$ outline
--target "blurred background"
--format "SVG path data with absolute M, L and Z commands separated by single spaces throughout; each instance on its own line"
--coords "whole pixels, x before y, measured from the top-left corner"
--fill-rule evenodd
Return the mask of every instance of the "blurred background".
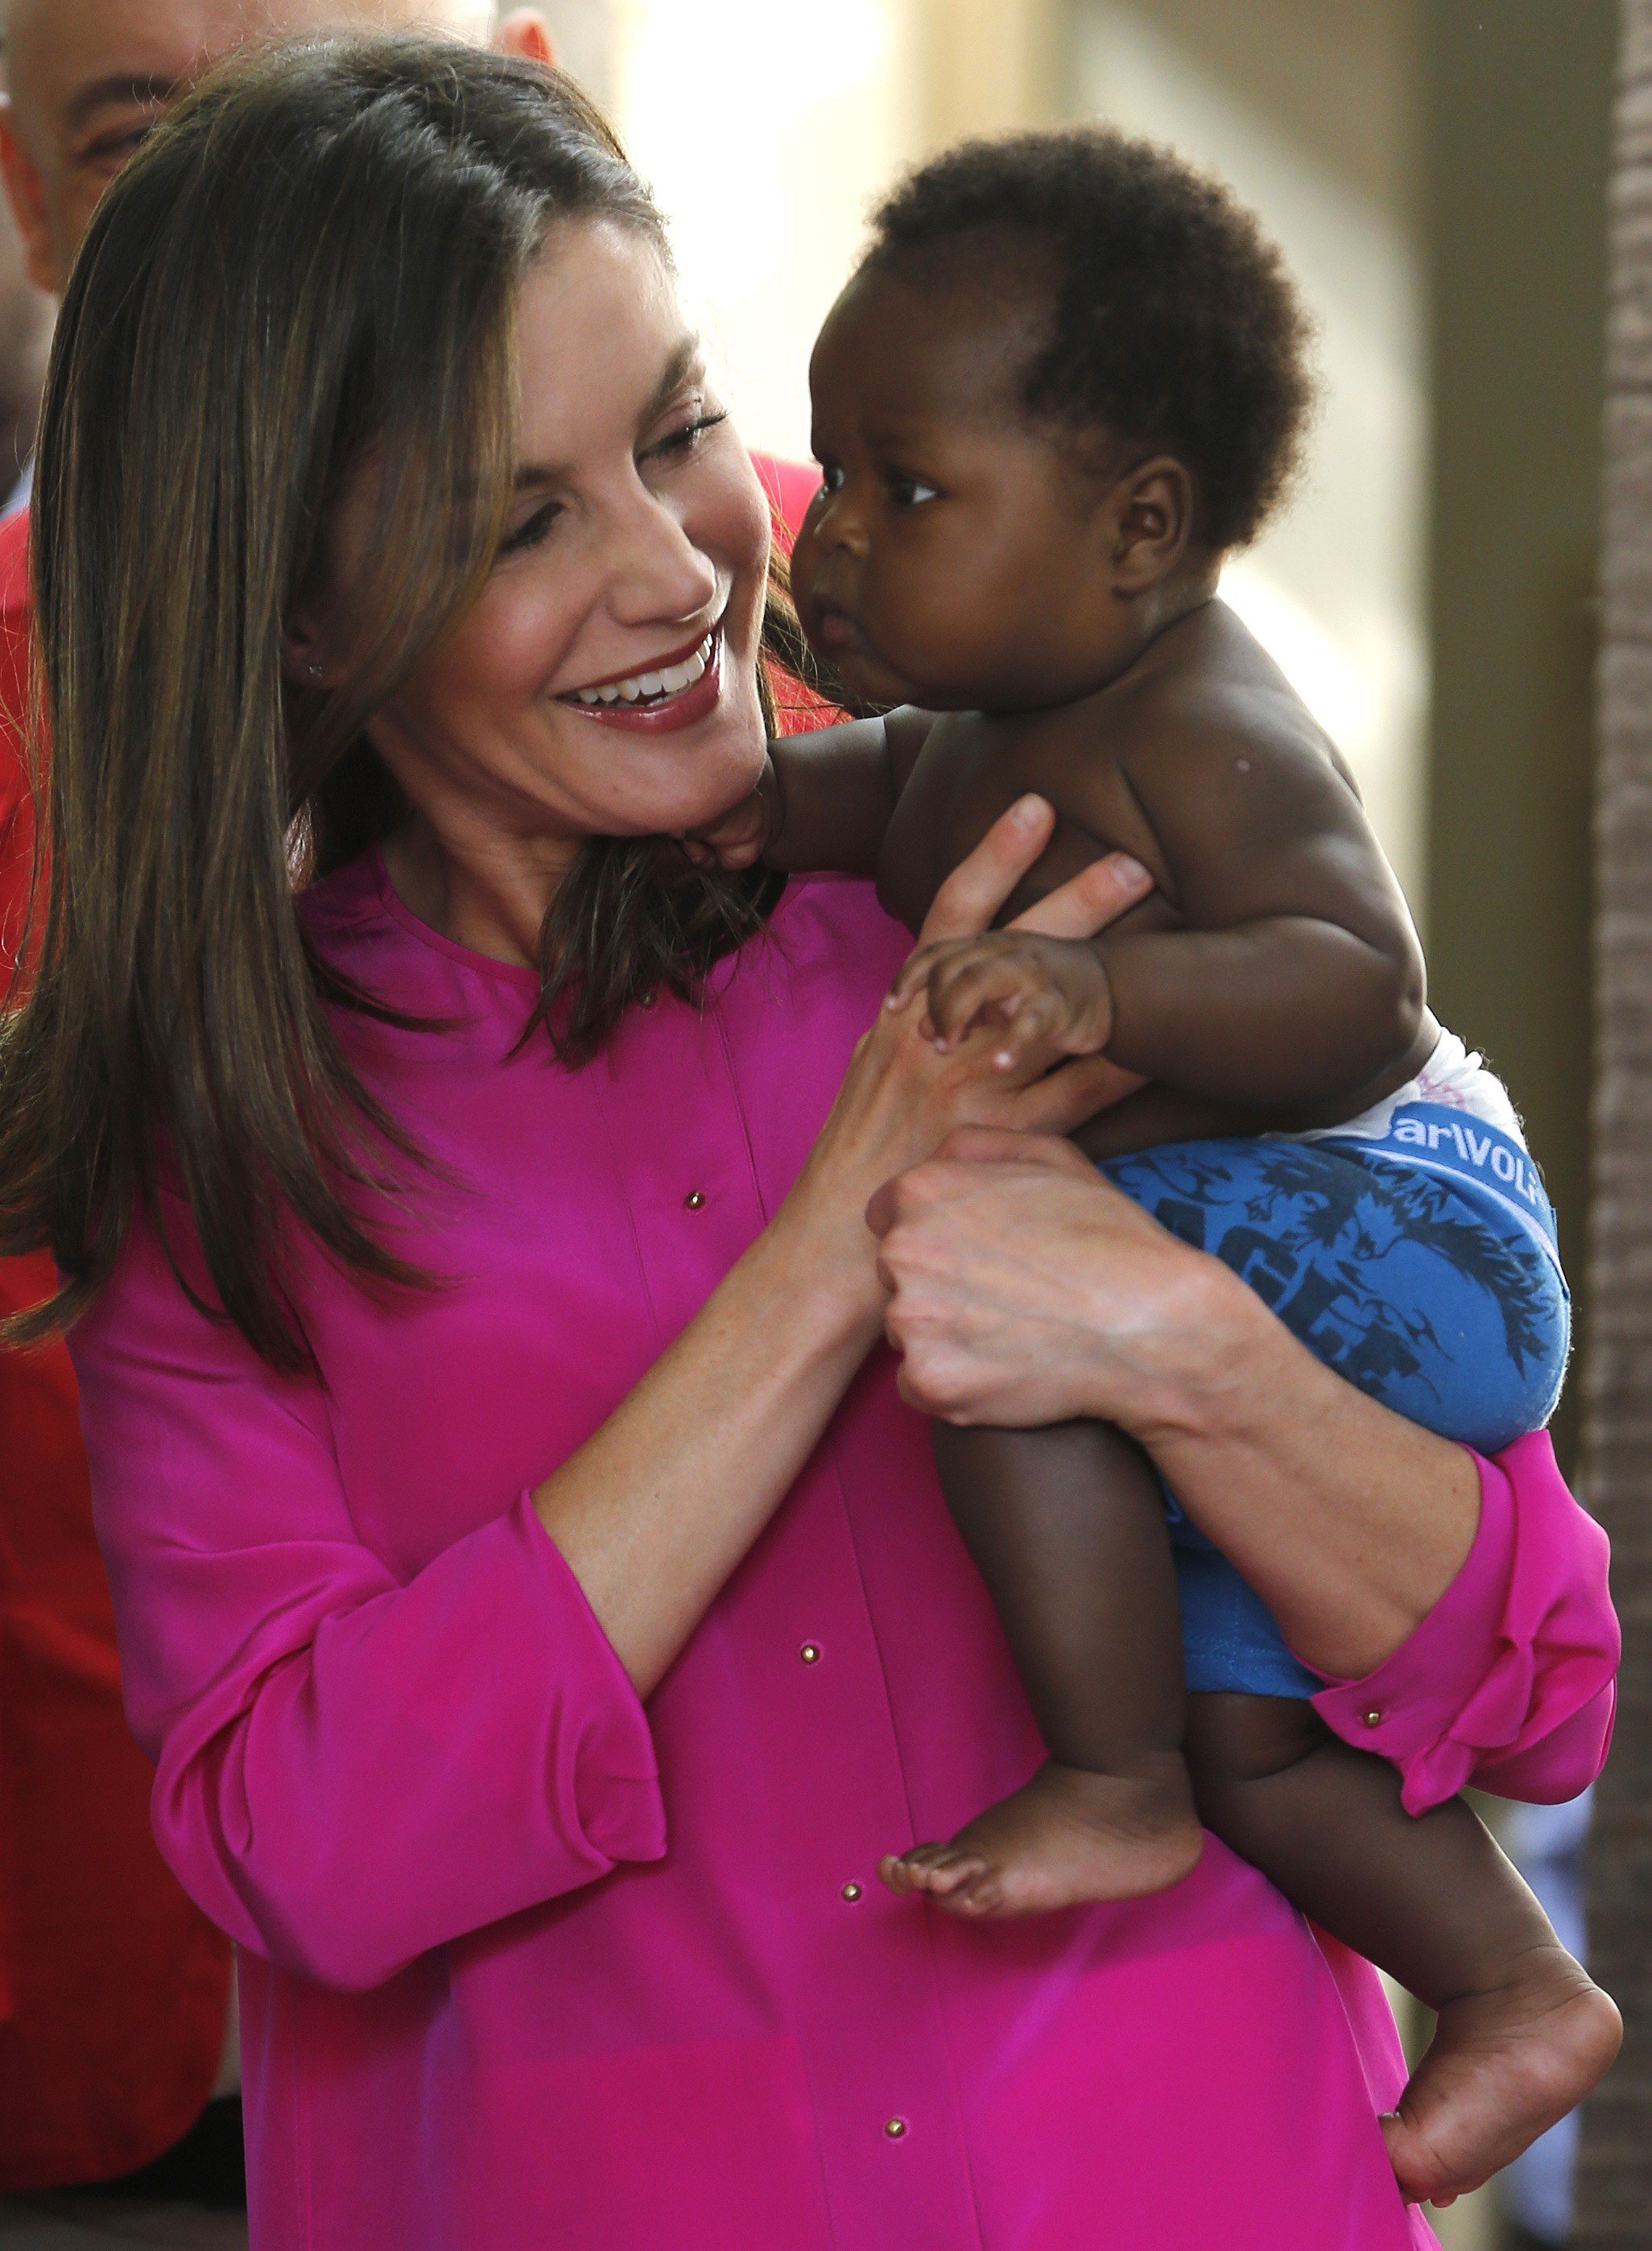
M 1167 142 L 1227 180 L 1282 245 L 1317 320 L 1325 395 L 1308 474 L 1289 512 L 1230 572 L 1227 591 L 1350 757 L 1425 933 L 1437 1008 L 1508 1080 L 1553 1191 L 1573 1284 L 1583 1275 L 1589 1065 L 1589 819 L 1607 162 L 1617 10 L 1609 0 L 543 0 L 566 64 L 601 98 L 670 215 L 687 286 L 715 345 L 748 442 L 791 459 L 808 459 L 806 364 L 815 331 L 852 264 L 867 205 L 904 165 L 962 135 L 1095 116 Z M 10 239 L 0 241 L 0 489 L 26 457 L 49 307 L 26 287 Z M 1471 2199 L 1440 2220 L 1448 2245 L 1490 2247 L 1565 2241 L 1564 2151 L 1552 2146 L 1510 2192 Z M 1526 1858 L 1559 1918 L 1582 1823 L 1524 1816 Z M 1568 1402 L 1557 1432 L 1564 1467 L 1573 1466 L 1577 1409 Z

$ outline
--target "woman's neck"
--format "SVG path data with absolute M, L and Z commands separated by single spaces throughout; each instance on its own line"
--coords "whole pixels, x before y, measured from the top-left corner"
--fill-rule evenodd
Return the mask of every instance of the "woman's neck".
M 569 840 L 494 834 L 458 840 L 441 835 L 417 813 L 407 823 L 384 839 L 382 849 L 387 873 L 397 897 L 415 916 L 455 944 L 514 966 L 538 967 L 541 925 L 578 847 Z

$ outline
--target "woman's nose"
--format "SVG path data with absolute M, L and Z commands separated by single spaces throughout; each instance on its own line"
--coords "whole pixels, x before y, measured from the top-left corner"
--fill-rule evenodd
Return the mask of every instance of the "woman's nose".
M 610 605 L 617 621 L 629 625 L 689 619 L 708 609 L 716 597 L 721 577 L 715 561 L 695 542 L 689 529 L 661 498 L 641 493 L 619 527 L 617 549 L 613 556 Z

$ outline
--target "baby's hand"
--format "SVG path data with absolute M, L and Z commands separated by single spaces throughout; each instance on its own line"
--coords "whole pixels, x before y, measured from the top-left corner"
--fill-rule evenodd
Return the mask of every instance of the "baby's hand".
M 1103 1052 L 1114 1030 L 1112 997 L 1105 970 L 1092 944 L 1013 929 L 924 947 L 908 959 L 890 992 L 888 1006 L 906 1008 L 921 990 L 926 994 L 923 1034 L 944 1052 L 979 1027 L 997 1030 L 996 1065 L 1010 1070 L 1040 1047 L 1053 1057 Z
M 683 835 L 681 841 L 692 857 L 702 862 L 738 871 L 754 864 L 773 840 L 780 825 L 778 787 L 772 763 L 765 759 L 762 776 L 751 793 L 716 820 Z

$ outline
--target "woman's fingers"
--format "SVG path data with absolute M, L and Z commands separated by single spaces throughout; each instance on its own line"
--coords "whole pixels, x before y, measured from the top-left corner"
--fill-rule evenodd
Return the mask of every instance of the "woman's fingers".
M 1014 1163 L 1037 1166 L 1083 1181 L 1094 1180 L 1096 1167 L 1068 1139 L 1054 1135 L 968 1125 L 956 1129 L 941 1146 L 937 1155 L 941 1161 L 967 1163 Z
M 1054 830 L 1056 814 L 1047 800 L 1035 795 L 1023 796 L 999 819 L 974 850 L 953 871 L 938 890 L 919 935 L 920 945 L 948 938 L 974 936 L 988 928 L 1000 908 L 1043 851 Z
M 1140 1076 L 1121 1069 L 1103 1056 L 1080 1057 L 1023 1088 L 1017 1100 L 1017 1124 L 1028 1132 L 1066 1134 L 1146 1083 Z
M 1008 927 L 1066 938 L 1083 938 L 1093 935 L 1144 898 L 1155 888 L 1151 872 L 1138 861 L 1124 852 L 1113 852 L 1090 863 L 1016 918 Z

